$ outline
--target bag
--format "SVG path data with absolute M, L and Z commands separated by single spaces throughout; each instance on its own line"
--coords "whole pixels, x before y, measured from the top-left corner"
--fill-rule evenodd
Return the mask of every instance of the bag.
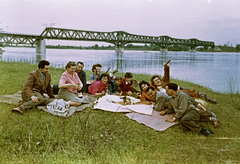
M 47 104 L 46 108 L 51 111 L 61 113 L 69 112 L 70 106 L 67 102 L 62 99 L 55 99 L 55 100 L 51 102 L 48 104 Z

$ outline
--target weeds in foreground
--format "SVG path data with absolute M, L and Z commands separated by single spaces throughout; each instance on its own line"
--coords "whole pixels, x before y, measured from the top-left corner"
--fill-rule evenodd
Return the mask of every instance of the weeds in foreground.
M 240 110 L 240 98 L 239 89 L 235 87 L 239 86 L 238 85 L 237 80 L 236 78 L 229 77 L 228 80 L 229 91 L 231 100 L 233 105 L 236 109 Z

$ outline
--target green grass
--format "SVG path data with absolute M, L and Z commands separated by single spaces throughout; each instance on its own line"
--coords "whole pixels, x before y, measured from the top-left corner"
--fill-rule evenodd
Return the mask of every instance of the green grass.
M 175 79 L 170 80 L 186 88 L 195 88 L 218 100 L 217 104 L 209 104 L 209 108 L 215 113 L 221 121 L 219 127 L 214 129 L 211 123 L 202 123 L 216 132 L 211 139 L 204 136 L 182 131 L 179 125 L 170 128 L 163 132 L 159 132 L 152 129 L 127 118 L 124 113 L 114 113 L 88 108 L 81 112 L 78 112 L 68 118 L 57 117 L 36 108 L 25 112 L 21 115 L 10 112 L 14 105 L 0 102 L 0 163 L 147 163 L 240 163 L 239 151 L 240 147 L 240 134 L 239 125 L 240 111 L 232 102 L 238 102 L 239 98 L 239 94 L 229 94 L 217 93 L 207 88 L 187 82 Z M 22 63 L 12 63 L 0 62 L 0 94 L 13 94 L 20 90 L 25 82 L 29 73 L 37 68 L 37 65 L 33 65 Z M 50 72 L 52 76 L 52 84 L 57 84 L 64 69 L 59 69 L 51 67 Z M 149 81 L 151 75 L 137 74 L 133 74 L 134 78 L 138 81 L 143 80 Z M 86 71 L 88 78 L 92 71 Z M 120 75 L 124 73 L 117 73 Z

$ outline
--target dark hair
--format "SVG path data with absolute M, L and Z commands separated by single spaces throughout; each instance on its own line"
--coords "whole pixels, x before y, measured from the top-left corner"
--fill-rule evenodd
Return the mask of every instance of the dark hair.
M 125 78 L 132 78 L 133 77 L 131 73 L 130 72 L 126 72 L 125 74 Z
M 79 61 L 78 63 L 77 61 L 77 65 L 81 64 L 82 65 L 84 66 L 84 63 Z
M 102 68 L 102 65 L 100 64 L 94 64 L 92 67 L 92 72 L 94 72 L 94 68 L 95 70 L 97 66 L 98 67 Z
M 172 90 L 177 91 L 178 87 L 178 85 L 174 83 L 169 83 L 165 85 L 168 86 L 169 89 L 174 89 Z
M 65 69 L 70 68 L 72 66 L 76 66 L 76 63 L 72 61 L 69 61 L 65 67 Z
M 156 89 L 153 87 L 149 86 L 146 90 L 147 93 L 150 89 L 154 91 Z
M 41 68 L 45 68 L 45 65 L 49 66 L 50 64 L 50 62 L 45 60 L 41 60 L 38 65 L 39 70 Z
M 142 84 L 146 84 L 149 88 L 150 84 L 149 83 L 145 81 L 141 81 L 139 84 L 139 88 L 142 90 L 143 90 L 141 86 Z
M 109 78 L 110 79 L 108 74 L 106 73 L 102 73 L 100 77 L 100 81 L 101 81 L 103 77 L 107 77 L 109 82 Z
M 159 75 L 153 75 L 151 78 L 151 84 L 154 85 L 153 78 L 154 80 L 157 76 L 161 81 L 161 79 Z

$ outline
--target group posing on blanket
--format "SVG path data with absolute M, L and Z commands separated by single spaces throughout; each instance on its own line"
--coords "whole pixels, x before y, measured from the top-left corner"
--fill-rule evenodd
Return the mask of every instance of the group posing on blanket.
M 22 89 L 21 93 L 22 99 L 12 111 L 23 113 L 24 110 L 37 106 L 44 106 L 46 105 L 55 99 L 54 92 L 58 94 L 58 99 L 63 99 L 72 106 L 78 106 L 85 103 L 89 103 L 88 96 L 90 94 L 98 96 L 103 96 L 107 94 L 120 96 L 121 95 L 126 95 L 131 96 L 134 92 L 141 99 L 139 104 L 154 105 L 154 110 L 159 111 L 161 116 L 162 115 L 174 113 L 174 117 L 170 119 L 165 120 L 169 122 L 179 122 L 185 130 L 189 130 L 197 133 L 201 133 L 207 136 L 211 136 L 214 132 L 202 125 L 198 125 L 198 121 L 212 121 L 215 127 L 219 126 L 219 121 L 214 113 L 204 107 L 203 101 L 195 99 L 201 97 L 207 97 L 206 94 L 190 89 L 185 89 L 170 81 L 170 69 L 169 64 L 170 60 L 164 64 L 164 74 L 162 79 L 157 75 L 153 75 L 150 80 L 151 84 L 146 81 L 141 81 L 139 84 L 140 92 L 133 87 L 134 83 L 132 74 L 126 71 L 124 79 L 122 76 L 112 76 L 110 77 L 108 73 L 101 73 L 102 64 L 96 64 L 92 66 L 92 70 L 93 74 L 90 75 L 90 84 L 87 84 L 86 75 L 85 71 L 83 71 L 84 63 L 69 61 L 65 67 L 66 71 L 61 76 L 58 84 L 51 86 L 51 76 L 49 73 L 49 68 L 50 62 L 43 60 L 38 63 L 38 69 L 30 73 Z M 50 98 L 44 97 L 45 92 Z

